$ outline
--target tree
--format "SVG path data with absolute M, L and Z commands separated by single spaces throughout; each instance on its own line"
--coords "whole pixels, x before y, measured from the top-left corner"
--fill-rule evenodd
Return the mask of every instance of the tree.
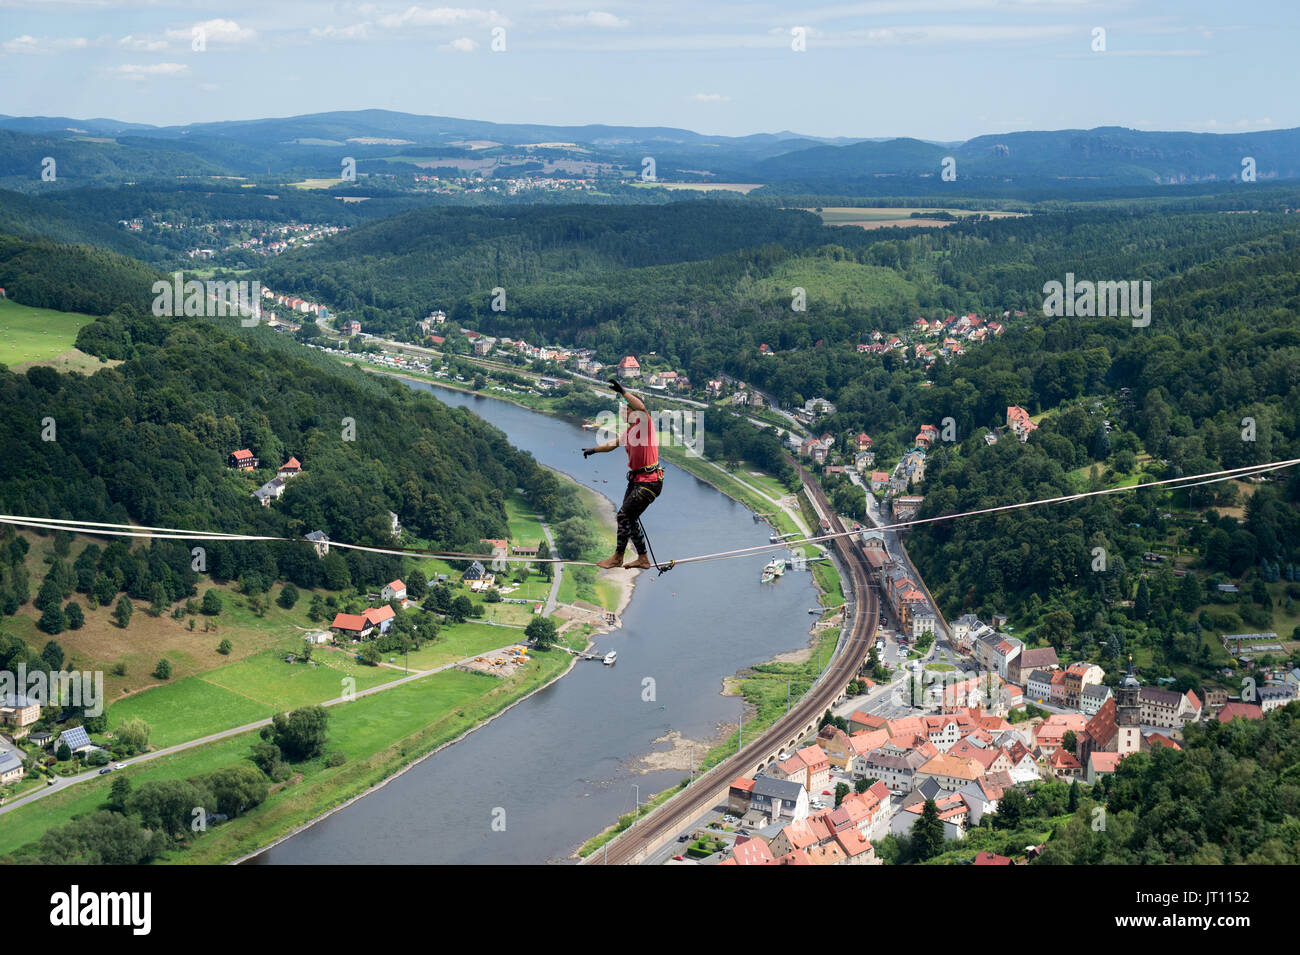
M 211 772 L 193 781 L 201 784 L 213 794 L 217 810 L 230 818 L 235 818 L 264 801 L 270 790 L 265 776 L 256 767 L 245 765 L 234 765 Z
M 105 714 L 101 713 L 95 716 L 86 716 L 83 721 L 83 726 L 89 734 L 102 734 L 106 732 L 108 728 L 108 720 Z
M 1071 782 L 1066 809 L 1069 813 L 1073 814 L 1077 810 L 1079 802 L 1079 783 L 1076 778 Z
M 1013 788 L 1004 792 L 999 802 L 994 821 L 995 829 L 1008 830 L 1013 830 L 1019 827 L 1028 810 L 1028 803 L 1024 792 L 1018 788 Z
M 121 745 L 131 753 L 139 752 L 147 748 L 151 730 L 150 724 L 141 719 L 136 717 L 120 723 L 115 731 L 115 737 Z
M 271 742 L 264 740 L 252 743 L 250 759 L 265 775 L 273 780 L 278 781 L 288 778 L 290 772 L 283 760 L 282 754 L 278 746 Z
M 854 791 L 859 794 L 865 793 L 876 780 L 863 777 L 855 781 L 854 786 Z
M 72 753 L 69 745 L 65 742 L 60 742 L 56 750 L 56 759 L 60 762 L 65 762 L 71 759 Z
M 298 590 L 291 581 L 284 585 L 277 599 L 278 605 L 285 609 L 292 609 L 298 600 L 300 595 Z
M 917 858 L 922 861 L 929 859 L 940 853 L 944 842 L 944 825 L 939 816 L 934 799 L 927 799 L 925 803 L 919 820 L 913 825 L 912 836 L 912 845 Z
M 555 530 L 555 538 L 560 557 L 571 560 L 580 558 L 585 552 L 596 547 L 599 542 L 585 518 L 575 516 L 567 519 L 559 524 Z
M 152 674 L 156 678 L 162 680 L 169 680 L 172 674 L 172 667 L 169 661 L 165 658 L 161 658 L 155 667 Z
M 56 601 L 54 605 L 45 609 L 39 621 L 39 628 L 46 633 L 54 635 L 61 633 L 66 629 L 66 621 L 63 610 Z
M 556 625 L 550 618 L 539 614 L 535 616 L 525 629 L 525 634 L 529 639 L 534 641 L 539 649 L 547 649 L 555 642 L 558 636 Z
M 328 738 L 327 730 L 329 714 L 323 707 L 316 705 L 298 709 L 288 713 L 279 713 L 274 716 L 271 725 L 263 728 L 260 736 L 278 746 L 288 762 L 299 762 L 319 756 Z
M 1040 638 L 1046 641 L 1053 647 L 1058 650 L 1062 649 L 1073 637 L 1075 632 L 1075 624 L 1073 615 L 1066 610 L 1054 610 L 1044 615 L 1038 634 Z
M 71 600 L 65 609 L 65 615 L 69 629 L 74 630 L 80 629 L 84 624 L 85 619 L 83 611 L 77 602 Z
M 1187 613 L 1194 613 L 1202 601 L 1204 596 L 1202 585 L 1194 573 L 1188 571 L 1179 583 L 1177 602 L 1180 609 Z
M 418 568 L 413 570 L 407 575 L 406 582 L 408 598 L 417 599 L 425 596 L 427 592 L 427 576 Z
M 471 600 L 463 594 L 456 597 L 451 601 L 450 608 L 447 612 L 448 617 L 451 622 L 456 623 L 463 622 L 472 615 L 474 606 Z
M 548 542 L 543 538 L 538 545 L 538 568 L 539 572 L 544 579 L 549 580 L 553 577 L 554 566 L 550 562 L 551 554 Z
M 1142 577 L 1139 581 L 1136 595 L 1133 606 L 1134 618 L 1138 620 L 1146 620 L 1150 615 L 1151 605 L 1149 588 L 1146 577 Z
M 1073 730 L 1068 730 L 1063 734 L 1062 743 L 1062 749 L 1068 753 L 1073 754 L 1077 751 L 1077 734 Z
M 201 606 L 201 612 L 206 615 L 211 616 L 219 615 L 222 611 L 223 607 L 223 602 L 219 593 L 214 589 L 210 589 L 205 592 Z
M 229 655 L 233 647 L 231 641 L 227 638 L 223 638 L 217 646 L 217 653 L 224 655 Z
M 128 812 L 139 816 L 144 825 L 171 835 L 188 832 L 196 808 L 207 808 L 215 802 L 210 793 L 188 781 L 165 779 L 147 781 L 127 797 L 125 804 Z
M 150 589 L 150 604 L 149 613 L 153 616 L 159 616 L 165 608 L 167 604 L 166 593 L 161 583 L 155 582 Z
M 124 629 L 128 626 L 133 612 L 133 608 L 130 600 L 124 596 L 119 598 L 114 611 L 114 617 L 120 628 Z
M 850 787 L 846 784 L 841 782 L 836 784 L 835 791 L 835 806 L 839 808 L 844 798 L 851 792 Z
M 374 641 L 369 641 L 361 650 L 360 655 L 362 662 L 370 666 L 378 666 L 381 660 L 381 653 L 378 647 Z
M 106 804 L 110 810 L 120 813 L 125 812 L 126 801 L 131 792 L 131 782 L 129 778 L 119 774 L 114 779 L 110 789 L 110 794 Z
M 42 836 L 31 861 L 56 865 L 133 865 L 147 862 L 156 857 L 163 847 L 161 839 L 151 838 L 136 821 L 121 813 L 103 810 L 90 813 L 64 825 L 47 830 Z

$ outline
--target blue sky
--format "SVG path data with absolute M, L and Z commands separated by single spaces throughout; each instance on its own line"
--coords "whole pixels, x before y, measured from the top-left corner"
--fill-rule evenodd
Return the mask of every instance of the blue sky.
M 1300 126 L 1295 81 L 1282 78 L 1294 68 L 1300 19 L 1293 0 L 1240 3 L 1200 0 L 880 0 L 858 3 L 736 3 L 701 0 L 503 2 L 460 7 L 404 2 L 97 0 L 0 0 L 0 114 L 105 117 L 160 125 L 376 107 L 504 122 L 662 124 L 731 136 L 788 129 L 811 135 L 864 137 L 903 136 L 952 141 L 1000 131 L 1120 125 L 1146 129 L 1232 132 Z M 202 28 L 205 50 L 193 50 L 194 28 Z M 1105 51 L 1094 51 L 1096 29 L 1104 30 Z M 794 29 L 802 30 L 805 50 L 794 51 Z M 506 49 L 492 51 L 494 28 Z

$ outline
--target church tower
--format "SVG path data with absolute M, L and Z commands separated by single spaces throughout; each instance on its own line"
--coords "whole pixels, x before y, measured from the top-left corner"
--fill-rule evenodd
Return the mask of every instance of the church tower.
M 1141 709 L 1140 698 L 1141 686 L 1134 673 L 1131 656 L 1128 671 L 1118 687 L 1116 721 L 1118 737 L 1116 751 L 1123 755 L 1139 751 L 1142 743 L 1140 724 Z

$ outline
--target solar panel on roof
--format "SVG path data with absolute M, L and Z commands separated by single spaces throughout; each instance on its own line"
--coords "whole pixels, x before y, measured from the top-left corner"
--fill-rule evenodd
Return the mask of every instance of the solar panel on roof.
M 89 746 L 93 745 L 84 727 L 76 727 L 65 731 L 60 735 L 60 742 L 65 743 L 73 750 L 83 746 Z

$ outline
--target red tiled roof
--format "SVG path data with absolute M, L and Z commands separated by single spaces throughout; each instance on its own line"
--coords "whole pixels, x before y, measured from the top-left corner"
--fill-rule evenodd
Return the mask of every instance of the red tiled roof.
M 1055 751 L 1049 759 L 1049 766 L 1054 769 L 1082 769 L 1081 765 L 1075 756 L 1069 753 L 1062 748 Z
M 282 466 L 281 470 L 293 468 L 301 469 L 301 464 L 296 458 L 291 456 L 291 458 Z
M 863 730 L 853 734 L 849 738 L 849 744 L 854 754 L 864 756 L 885 743 L 890 738 L 887 730 L 881 729 L 874 730 Z
M 787 840 L 793 849 L 803 849 L 816 844 L 817 840 L 811 828 L 805 820 L 798 820 L 786 825 L 782 830 Z
M 365 611 L 363 615 L 366 620 L 372 624 L 377 624 L 385 620 L 395 617 L 395 613 L 392 607 L 386 605 L 376 608 L 371 608 Z
M 980 851 L 975 858 L 973 865 L 1012 865 L 1010 858 L 992 853 L 987 851 Z
M 755 785 L 754 779 L 746 777 L 739 777 L 731 783 L 731 788 L 741 790 L 747 792 L 752 792 Z
M 797 750 L 796 755 L 811 771 L 818 767 L 824 768 L 828 763 L 828 758 L 823 750 L 818 745 L 813 745 Z
M 1114 772 L 1123 756 L 1123 754 L 1107 752 L 1092 752 L 1089 757 L 1090 767 L 1094 773 L 1109 773 Z
M 804 849 L 800 848 L 787 853 L 775 861 L 780 865 L 810 865 L 812 864 L 807 853 Z
M 738 839 L 733 848 L 733 852 L 737 865 L 762 865 L 773 864 L 775 860 L 767 844 L 760 839 L 752 839 L 742 842 Z
M 331 624 L 332 627 L 351 631 L 362 631 L 368 628 L 369 623 L 364 616 L 342 613 L 338 613 Z
M 1093 749 L 1103 749 L 1114 737 L 1117 732 L 1117 709 L 1114 696 L 1107 699 L 1085 726 L 1084 732 L 1093 742 Z
M 404 582 L 399 579 L 389 582 L 387 587 L 395 591 L 401 591 L 406 589 Z
M 851 859 L 868 852 L 872 851 L 872 845 L 865 835 L 856 829 L 849 829 L 835 833 L 835 840 L 847 857 Z

